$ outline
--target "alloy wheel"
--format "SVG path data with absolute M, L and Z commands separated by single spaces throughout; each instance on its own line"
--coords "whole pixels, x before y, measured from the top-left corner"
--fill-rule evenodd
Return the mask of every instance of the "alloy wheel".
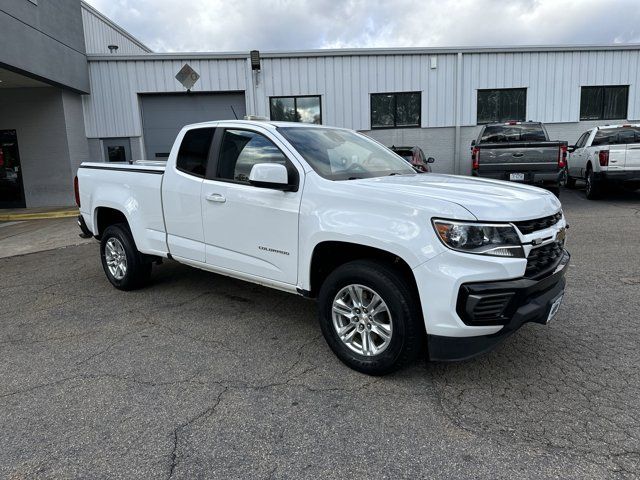
M 125 277 L 127 270 L 127 262 L 126 253 L 122 244 L 119 239 L 112 237 L 105 243 L 105 260 L 110 273 L 116 280 L 121 280 Z
M 341 289 L 336 295 L 333 302 L 332 311 L 333 326 L 340 340 L 351 350 L 363 356 L 374 356 L 380 354 L 389 346 L 393 331 L 393 324 L 389 308 L 380 295 L 370 288 L 359 284 L 351 284 Z

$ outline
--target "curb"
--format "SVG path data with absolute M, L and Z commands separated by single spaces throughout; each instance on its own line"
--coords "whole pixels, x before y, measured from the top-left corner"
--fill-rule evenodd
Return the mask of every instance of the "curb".
M 32 220 L 62 218 L 75 217 L 79 215 L 79 210 L 62 210 L 60 211 L 55 211 L 35 213 L 20 213 L 4 214 L 0 214 L 0 221 Z

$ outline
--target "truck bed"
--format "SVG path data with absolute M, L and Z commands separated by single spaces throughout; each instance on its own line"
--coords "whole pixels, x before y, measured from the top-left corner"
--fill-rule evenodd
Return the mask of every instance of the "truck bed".
M 150 163 L 111 163 L 83 162 L 78 170 L 80 201 L 80 211 L 89 229 L 97 235 L 99 227 L 96 209 L 101 208 L 125 209 L 124 213 L 133 231 L 133 235 L 136 240 L 138 251 L 149 254 L 163 256 L 167 255 L 166 233 L 161 200 L 161 188 L 165 166 L 156 162 Z

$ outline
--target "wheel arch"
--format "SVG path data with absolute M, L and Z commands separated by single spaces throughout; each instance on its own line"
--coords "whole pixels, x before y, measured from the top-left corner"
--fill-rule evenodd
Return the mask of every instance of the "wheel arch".
M 99 206 L 94 209 L 93 218 L 93 224 L 95 228 L 94 234 L 97 239 L 100 239 L 105 230 L 108 226 L 120 223 L 124 223 L 130 230 L 130 223 L 125 213 L 119 209 L 108 206 Z
M 420 305 L 420 298 L 416 280 L 414 273 L 407 261 L 400 256 L 387 250 L 371 246 L 343 241 L 328 240 L 317 243 L 312 251 L 309 274 L 309 284 L 310 289 L 306 294 L 311 297 L 316 298 L 322 284 L 329 274 L 341 265 L 354 260 L 362 260 L 366 259 L 379 261 L 399 271 L 416 297 Z

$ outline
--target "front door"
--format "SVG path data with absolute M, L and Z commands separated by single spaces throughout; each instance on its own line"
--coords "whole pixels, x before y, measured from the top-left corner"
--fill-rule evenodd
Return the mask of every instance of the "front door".
M 21 208 L 25 207 L 25 202 L 20 161 L 16 131 L 14 130 L 0 130 L 0 208 Z
M 297 283 L 298 218 L 301 199 L 301 188 L 296 192 L 261 188 L 250 185 L 248 179 L 253 164 L 274 162 L 285 165 L 288 170 L 290 183 L 297 183 L 301 173 L 284 154 L 277 141 L 255 131 L 236 129 L 226 129 L 219 138 L 219 150 L 217 168 L 203 181 L 202 194 L 203 224 L 206 247 L 206 262 L 215 267 L 293 285 Z

